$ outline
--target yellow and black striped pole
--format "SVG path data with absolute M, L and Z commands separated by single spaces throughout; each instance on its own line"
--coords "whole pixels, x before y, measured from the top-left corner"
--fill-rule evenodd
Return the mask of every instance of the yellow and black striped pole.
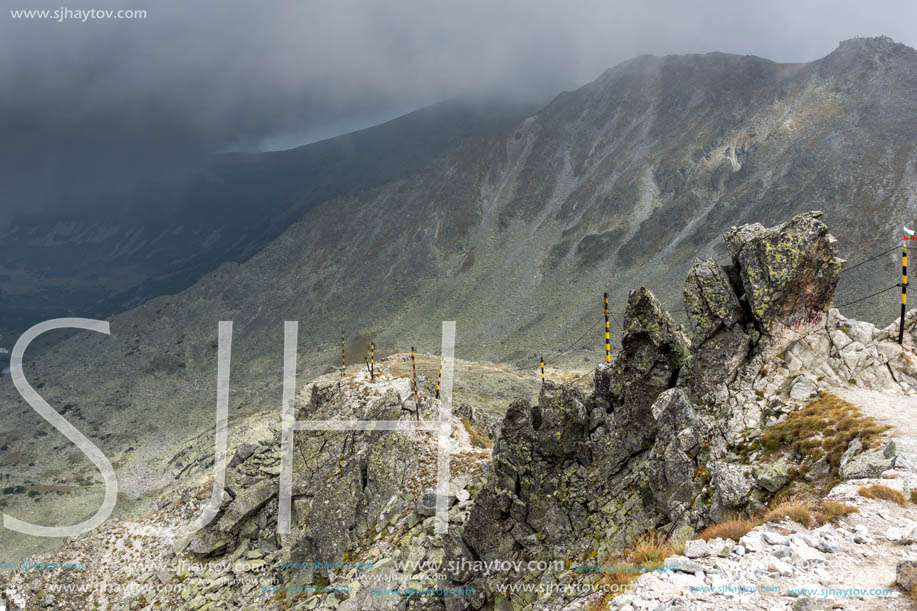
M 543 356 L 540 357 L 541 377 L 542 382 L 543 386 L 545 382 L 545 373 L 544 369 L 545 365 L 544 361 Z
M 607 291 L 604 295 L 604 311 L 605 333 L 605 341 L 606 363 L 611 363 L 610 331 L 608 302 L 608 295 Z
M 436 398 L 439 399 L 440 397 L 440 391 L 441 383 L 442 371 L 444 364 L 444 360 L 441 360 L 441 364 L 438 375 L 436 387 Z
M 345 365 L 345 339 L 344 332 L 342 329 L 341 336 L 341 378 L 345 377 L 346 370 Z
M 370 369 L 371 381 L 374 381 L 374 342 L 371 342 L 370 349 Z
M 415 408 L 417 407 L 416 404 L 418 400 L 417 375 L 416 377 L 415 351 L 415 349 L 412 345 L 411 350 L 412 374 L 413 391 L 415 402 Z
M 902 290 L 901 295 L 901 315 L 899 327 L 899 336 L 898 341 L 899 345 L 903 343 L 903 338 L 905 322 L 907 286 L 908 282 L 907 275 L 907 246 L 906 244 L 902 246 L 902 281 L 901 286 Z

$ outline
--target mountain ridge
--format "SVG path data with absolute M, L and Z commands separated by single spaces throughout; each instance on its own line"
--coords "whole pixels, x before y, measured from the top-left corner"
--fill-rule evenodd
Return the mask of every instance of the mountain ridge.
M 420 109 L 381 124 L 292 149 L 267 153 L 227 153 L 214 156 L 186 178 L 147 179 L 129 192 L 96 199 L 71 195 L 69 201 L 49 210 L 18 211 L 4 221 L 0 233 L 0 276 L 8 280 L 7 290 L 0 296 L 4 317 L 0 326 L 12 333 L 54 316 L 107 317 L 134 307 L 153 297 L 179 292 L 225 261 L 246 261 L 310 209 L 323 201 L 381 184 L 422 169 L 430 159 L 464 139 L 494 134 L 537 108 L 534 103 L 519 100 L 497 102 L 481 99 L 453 99 Z
M 917 82 L 899 47 L 881 40 L 857 44 L 860 57 L 837 56 L 831 61 L 856 68 L 839 73 L 815 61 L 789 69 L 763 59 L 720 55 L 650 61 L 652 71 L 616 73 L 613 83 L 593 84 L 561 96 L 502 135 L 467 140 L 431 160 L 421 172 L 318 204 L 245 263 L 227 262 L 178 295 L 159 297 L 111 319 L 111 337 L 81 333 L 27 364 L 27 376 L 53 406 L 69 405 L 77 426 L 126 464 L 140 460 L 138 447 L 213 425 L 209 395 L 186 393 L 184 388 L 213 388 L 218 320 L 234 321 L 232 389 L 229 413 L 244 414 L 281 401 L 283 320 L 301 321 L 298 372 L 305 381 L 340 364 L 340 331 L 345 330 L 353 368 L 371 340 L 378 356 L 416 348 L 431 355 L 439 352 L 441 320 L 457 320 L 456 357 L 471 360 L 507 361 L 536 372 L 540 355 L 570 368 L 603 356 L 601 293 L 609 291 L 613 313 L 620 311 L 631 286 L 648 286 L 665 305 L 679 302 L 683 278 L 695 257 L 727 256 L 718 235 L 750 219 L 768 224 L 817 207 L 840 239 L 843 257 L 856 261 L 888 248 L 903 222 L 917 215 L 916 107 L 907 95 Z M 841 276 L 837 301 L 845 302 L 900 281 L 898 253 L 889 254 Z M 3 429 L 55 433 L 7 386 L 0 393 L 10 407 Z M 852 308 L 886 324 L 897 314 L 898 298 L 887 294 Z M 17 477 L 38 477 L 42 467 L 26 456 L 12 467 Z M 882 73 L 865 73 L 856 67 L 875 59 L 889 54 Z M 622 328 L 617 318 L 612 335 L 616 350 Z M 32 440 L 16 438 L 10 447 L 25 449 Z M 707 75 L 700 84 L 693 75 L 699 69 Z

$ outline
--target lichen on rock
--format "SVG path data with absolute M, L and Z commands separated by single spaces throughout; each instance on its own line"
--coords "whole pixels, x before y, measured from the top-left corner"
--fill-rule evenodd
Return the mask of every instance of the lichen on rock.
M 757 223 L 732 229 L 724 235 L 724 240 L 739 270 L 752 315 L 758 323 L 769 328 L 798 311 L 811 312 L 825 312 L 831 302 L 843 262 L 837 256 L 837 243 L 825 224 L 819 220 L 822 212 L 810 212 L 795 216 L 787 222 L 772 228 L 765 228 Z

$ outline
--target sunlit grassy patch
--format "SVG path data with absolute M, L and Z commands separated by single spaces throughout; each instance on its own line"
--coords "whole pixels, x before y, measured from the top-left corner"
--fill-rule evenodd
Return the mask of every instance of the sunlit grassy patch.
M 649 532 L 638 538 L 628 549 L 617 552 L 611 555 L 606 562 L 607 566 L 622 567 L 621 569 L 603 572 L 602 578 L 593 586 L 608 586 L 601 598 L 589 607 L 587 611 L 597 611 L 607 609 L 609 601 L 625 591 L 625 586 L 636 579 L 642 574 L 662 566 L 665 558 L 684 553 L 684 543 L 663 537 L 653 532 Z
M 878 485 L 865 486 L 858 489 L 858 494 L 863 497 L 877 500 L 884 500 L 894 502 L 901 506 L 907 506 L 908 499 L 902 492 L 886 486 Z
M 763 521 L 768 522 L 776 522 L 781 521 L 787 518 L 804 526 L 809 527 L 816 521 L 812 514 L 812 506 L 797 502 L 786 502 L 778 505 L 764 514 Z
M 760 520 L 754 519 L 739 515 L 737 515 L 705 529 L 698 536 L 699 539 L 707 540 L 719 538 L 724 539 L 730 539 L 737 541 L 752 529 L 760 524 Z
M 469 419 L 463 417 L 462 422 L 465 429 L 468 434 L 472 446 L 478 448 L 485 449 L 489 449 L 494 446 L 488 436 L 484 433 Z
M 832 478 L 837 479 L 841 457 L 853 439 L 858 437 L 866 449 L 878 445 L 884 433 L 893 427 L 879 424 L 875 419 L 866 416 L 855 406 L 829 393 L 823 393 L 805 407 L 790 414 L 786 421 L 773 427 L 764 433 L 761 443 L 770 454 L 788 447 L 803 460 L 803 467 L 810 465 L 823 457 L 827 457 Z M 804 474 L 809 469 L 800 469 L 800 474 Z

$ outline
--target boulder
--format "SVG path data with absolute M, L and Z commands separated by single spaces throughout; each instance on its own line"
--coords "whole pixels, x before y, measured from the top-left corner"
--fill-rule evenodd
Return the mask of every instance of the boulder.
M 767 463 L 758 469 L 756 476 L 759 485 L 770 492 L 776 492 L 785 485 L 789 478 L 786 462 L 783 460 L 778 460 L 780 461 Z
M 853 457 L 855 455 L 863 449 L 862 443 L 857 436 L 849 442 L 848 446 L 841 457 L 839 465 L 842 470 Z
M 685 541 L 684 556 L 691 559 L 708 557 L 713 553 L 706 541 L 699 539 L 694 540 Z
M 843 262 L 837 258 L 837 244 L 835 238 L 829 234 L 827 226 L 819 220 L 821 212 L 810 212 L 796 216 L 787 222 L 772 228 L 766 228 L 757 223 L 733 228 L 724 235 L 724 240 L 739 270 L 752 315 L 765 330 L 797 313 L 824 312 L 831 302 Z
M 254 486 L 239 491 L 227 508 L 217 524 L 218 529 L 224 532 L 238 532 L 241 522 L 262 507 L 277 491 L 277 483 L 271 480 L 266 479 L 260 481 Z
M 716 461 L 708 465 L 714 490 L 713 501 L 710 511 L 711 517 L 716 521 L 720 521 L 735 513 L 737 509 L 744 507 L 748 500 L 751 487 L 741 466 L 731 463 Z
M 713 259 L 701 259 L 695 261 L 687 277 L 683 291 L 685 308 L 692 331 L 692 344 L 696 348 L 722 328 L 732 329 L 743 320 L 744 315 L 738 299 L 724 270 Z
M 848 460 L 845 465 L 840 468 L 840 474 L 841 478 L 846 480 L 855 479 L 879 478 L 883 472 L 893 467 L 895 462 L 894 457 L 887 459 L 882 450 L 874 450 L 861 453 Z
M 913 559 L 899 560 L 896 565 L 896 584 L 908 592 L 913 592 L 917 581 L 917 560 Z
M 895 467 L 907 469 L 913 471 L 917 471 L 917 439 L 911 438 L 898 438 L 888 444 L 882 454 L 887 458 L 895 458 Z
M 690 354 L 688 338 L 681 326 L 674 321 L 648 289 L 642 288 L 630 293 L 625 314 L 622 348 L 612 365 L 597 368 L 595 375 L 595 391 L 615 408 L 628 410 L 633 417 L 647 412 L 660 393 L 675 386 L 680 370 L 686 363 Z

